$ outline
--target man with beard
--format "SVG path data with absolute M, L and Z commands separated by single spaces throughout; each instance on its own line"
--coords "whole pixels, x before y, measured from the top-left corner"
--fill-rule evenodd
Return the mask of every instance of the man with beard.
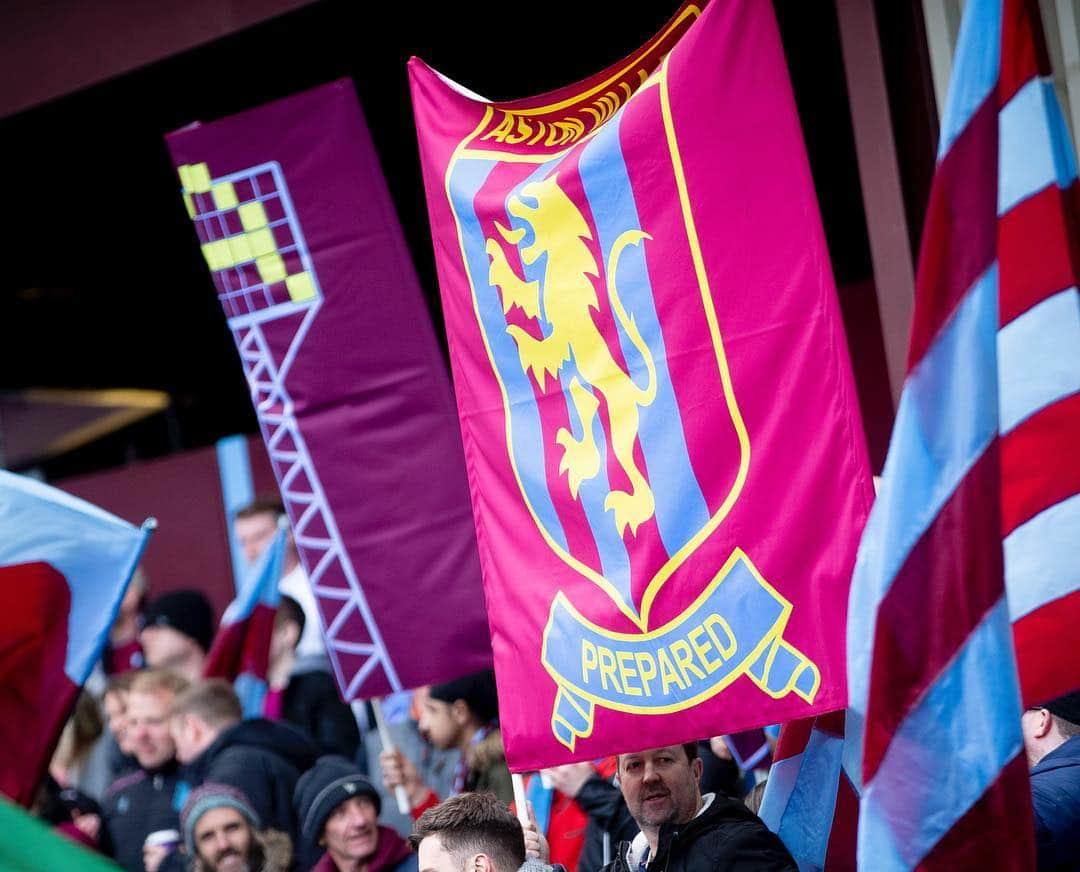
M 292 867 L 292 847 L 287 835 L 273 830 L 260 831 L 258 818 L 246 796 L 231 786 L 211 782 L 193 790 L 186 801 L 180 820 L 185 847 L 190 860 L 188 868 L 191 872 L 288 872 Z
M 697 742 L 620 755 L 618 759 L 619 785 L 631 814 L 642 831 L 633 841 L 620 843 L 614 860 L 604 867 L 604 872 L 636 872 L 650 866 L 668 872 L 712 872 L 720 869 L 744 872 L 796 872 L 797 866 L 779 838 L 739 801 L 717 794 L 701 794 L 699 783 L 702 771 Z
M 354 764 L 342 757 L 326 756 L 319 759 L 313 768 L 302 776 L 296 787 L 295 802 L 303 836 L 309 849 L 322 849 L 326 852 L 310 872 L 417 872 L 417 861 L 407 842 L 392 829 L 377 824 L 382 801 L 375 787 L 359 772 Z

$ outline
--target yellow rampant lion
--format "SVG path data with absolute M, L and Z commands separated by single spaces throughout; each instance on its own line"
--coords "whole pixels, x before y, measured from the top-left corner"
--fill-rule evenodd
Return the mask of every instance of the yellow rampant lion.
M 541 310 L 552 331 L 540 340 L 514 324 L 506 328 L 517 344 L 522 370 L 533 373 L 543 391 L 548 374 L 555 379 L 572 358 L 586 385 L 575 375 L 569 381 L 570 396 L 583 427 L 583 436 L 576 440 L 567 428 L 560 428 L 554 441 L 564 450 L 558 471 L 567 473 L 570 492 L 576 500 L 581 483 L 598 475 L 601 459 L 592 429 L 600 403 L 594 393 L 601 392 L 607 400 L 613 452 L 630 483 L 631 491 L 610 490 L 603 507 L 614 512 L 615 524 L 620 536 L 628 526 L 632 534 L 654 514 L 655 504 L 651 489 L 632 455 L 639 427 L 639 407 L 651 405 L 656 396 L 656 373 L 653 358 L 632 316 L 628 316 L 617 293 L 615 277 L 619 257 L 625 247 L 652 238 L 640 230 L 627 230 L 616 239 L 607 262 L 607 285 L 613 313 L 644 362 L 649 377 L 646 387 L 641 389 L 617 363 L 588 311 L 599 308 L 596 292 L 589 276 L 599 277 L 598 265 L 584 241 L 593 238 L 584 217 L 553 176 L 525 185 L 520 194 L 537 205 L 531 206 L 516 194 L 508 204 L 508 213 L 530 225 L 535 240 L 520 249 L 521 260 L 529 266 L 547 254 L 542 281 L 523 282 L 513 271 L 498 240 L 488 237 L 485 247 L 490 261 L 489 282 L 500 290 L 504 314 L 516 305 L 531 319 L 539 319 Z M 517 246 L 526 235 L 526 229 L 509 230 L 496 222 L 496 230 L 509 244 Z

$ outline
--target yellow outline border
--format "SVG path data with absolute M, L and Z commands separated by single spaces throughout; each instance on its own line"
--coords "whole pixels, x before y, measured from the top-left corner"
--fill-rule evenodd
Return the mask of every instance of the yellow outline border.
M 556 739 L 562 743 L 556 726 L 557 722 L 565 726 L 571 737 L 571 743 L 569 747 L 573 750 L 573 746 L 577 740 L 591 737 L 596 722 L 595 710 L 596 706 L 593 704 L 594 711 L 590 714 L 582 711 L 576 700 L 565 690 L 561 684 L 556 683 L 556 698 L 552 708 L 552 715 L 550 721 L 551 730 Z M 586 721 L 588 725 L 584 732 L 578 732 L 573 726 L 558 714 L 560 696 L 564 697 Z
M 647 630 L 651 607 L 663 585 L 697 548 L 714 532 L 730 511 L 741 492 L 748 474 L 751 448 L 748 433 L 736 400 L 690 203 L 690 199 L 670 106 L 667 74 L 669 54 L 646 83 L 635 92 L 636 96 L 654 85 L 659 86 L 662 117 L 689 245 L 706 319 L 714 347 L 721 382 L 729 414 L 740 445 L 740 461 L 735 480 L 723 503 L 703 527 L 660 567 L 648 584 L 642 598 L 640 616 L 622 598 L 610 581 L 557 544 L 541 522 L 529 500 L 514 459 L 512 444 L 510 405 L 507 390 L 499 374 L 479 310 L 477 286 L 471 274 L 465 249 L 462 225 L 451 194 L 450 181 L 457 162 L 464 157 L 475 158 L 482 156 L 464 147 L 482 128 L 486 120 L 456 146 L 448 163 L 444 178 L 444 192 L 456 225 L 463 270 L 470 287 L 474 313 L 490 364 L 502 395 L 505 424 L 505 441 L 510 464 L 523 500 L 541 535 L 551 549 L 569 566 L 605 591 L 623 614 L 643 631 Z M 522 162 L 547 163 L 568 150 L 547 155 L 521 156 Z M 489 159 L 506 162 L 509 157 L 501 152 L 490 154 Z M 587 137 L 570 148 L 580 146 Z

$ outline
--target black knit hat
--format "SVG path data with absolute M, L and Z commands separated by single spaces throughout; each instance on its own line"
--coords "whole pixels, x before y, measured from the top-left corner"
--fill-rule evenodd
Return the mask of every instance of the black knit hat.
M 1059 697 L 1045 704 L 1044 707 L 1052 714 L 1070 723 L 1080 725 L 1080 690 L 1075 692 Z
M 441 684 L 433 685 L 430 689 L 431 698 L 445 702 L 452 703 L 459 699 L 463 700 L 481 723 L 486 724 L 498 718 L 498 702 L 494 672 L 489 669 Z
M 172 628 L 194 640 L 205 651 L 209 650 L 214 632 L 212 607 L 205 595 L 195 590 L 177 590 L 165 594 L 154 600 L 147 609 L 144 622 L 144 628 L 155 626 Z
M 355 796 L 366 796 L 373 801 L 377 815 L 381 810 L 381 797 L 371 782 L 359 772 L 355 764 L 343 757 L 335 755 L 327 755 L 318 759 L 313 767 L 300 778 L 294 791 L 293 802 L 299 821 L 302 836 L 312 845 L 316 845 L 321 837 L 326 820 L 340 804 Z

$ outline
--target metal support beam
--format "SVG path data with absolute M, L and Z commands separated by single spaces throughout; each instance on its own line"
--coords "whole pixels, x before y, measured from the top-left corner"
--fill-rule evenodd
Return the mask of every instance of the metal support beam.
M 1080 154 L 1080 30 L 1076 5 L 1076 0 L 1056 0 L 1057 23 L 1061 46 L 1063 67 L 1058 72 L 1064 82 L 1066 98 L 1066 112 L 1071 121 L 1074 149 Z
M 960 4 L 955 0 L 922 0 L 928 51 L 932 73 L 939 121 L 942 115 L 951 71 L 954 46 L 959 26 Z
M 914 289 L 914 272 L 898 163 L 873 0 L 836 0 L 837 13 L 856 149 L 885 352 L 894 409 L 897 403 L 905 374 Z

